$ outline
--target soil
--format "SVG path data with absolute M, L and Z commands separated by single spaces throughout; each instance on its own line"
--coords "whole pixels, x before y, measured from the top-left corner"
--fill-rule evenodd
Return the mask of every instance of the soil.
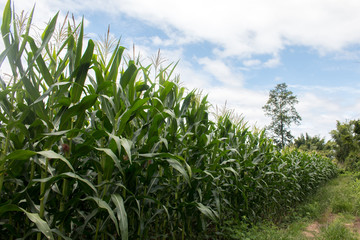
M 306 228 L 303 232 L 303 233 L 308 239 L 312 239 L 316 237 L 316 235 L 320 233 L 320 229 L 321 225 L 319 222 L 316 221 L 312 223 L 306 227 Z
M 332 223 L 338 216 L 338 215 L 332 213 L 327 211 L 319 221 L 315 221 L 311 223 L 307 226 L 303 232 L 303 235 L 308 239 L 315 239 L 318 234 L 320 233 L 320 229 L 325 226 Z M 353 222 L 344 224 L 344 226 L 350 229 L 354 232 L 357 233 L 360 237 L 360 218 L 356 218 Z

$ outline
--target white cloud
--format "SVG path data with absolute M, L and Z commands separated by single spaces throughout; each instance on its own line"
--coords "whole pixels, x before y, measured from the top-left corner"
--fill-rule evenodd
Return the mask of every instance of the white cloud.
M 257 69 L 262 68 L 274 68 L 279 66 L 280 64 L 281 66 L 281 62 L 279 54 L 273 54 L 273 57 L 264 62 L 261 61 L 257 59 L 253 59 L 245 60 L 244 59 L 243 64 L 245 67 Z
M 282 82 L 283 80 L 283 78 L 279 76 L 275 77 L 274 81 L 277 82 Z
M 350 44 L 358 43 L 360 39 L 360 17 L 358 13 L 360 9 L 360 2 L 352 0 L 336 1 L 320 0 L 316 1 L 308 0 L 301 0 L 292 1 L 280 0 L 270 1 L 264 0 L 242 1 L 229 0 L 221 1 L 192 1 L 186 0 L 179 2 L 160 0 L 153 1 L 135 0 L 118 1 L 117 6 L 108 9 L 118 9 L 118 11 L 137 18 L 142 19 L 153 25 L 163 29 L 174 28 L 182 32 L 187 36 L 191 36 L 196 39 L 206 40 L 219 45 L 223 48 L 223 56 L 244 56 L 256 53 L 274 54 L 289 44 L 305 45 L 327 51 L 338 50 Z
M 313 136 L 316 135 L 325 136 L 329 141 L 330 137 L 329 132 L 336 128 L 336 120 L 343 121 L 347 119 L 354 119 L 360 117 L 358 111 L 360 104 L 360 99 L 359 99 L 346 107 L 342 106 L 342 102 L 330 97 L 320 97 L 316 88 L 311 92 L 304 92 L 298 96 L 299 103 L 295 106 L 299 114 L 302 118 L 301 125 L 292 127 L 296 136 L 306 132 Z
M 335 86 L 331 87 L 327 86 L 312 85 L 305 86 L 307 85 L 289 85 L 289 87 L 295 88 L 303 91 L 320 92 L 324 92 L 330 94 L 337 94 L 341 93 L 350 94 L 360 94 L 360 92 L 359 85 L 351 87 L 343 86 Z
M 247 60 L 243 61 L 243 65 L 247 67 L 256 67 L 260 65 L 261 65 L 262 62 L 260 60 L 256 59 L 249 59 L 251 60 Z
M 206 72 L 210 73 L 216 80 L 221 82 L 223 86 L 224 85 L 229 87 L 236 86 L 241 86 L 243 81 L 243 77 L 241 73 L 239 72 L 234 71 L 236 70 L 230 68 L 226 63 L 221 60 L 214 60 L 210 59 L 207 57 L 198 60 L 199 64 L 201 64 Z
M 70 10 L 76 14 L 80 14 L 84 11 L 102 11 L 115 16 L 122 14 L 142 20 L 165 31 L 170 39 L 164 40 L 155 37 L 154 41 L 160 44 L 184 44 L 192 42 L 208 41 L 219 46 L 221 57 L 234 56 L 250 56 L 254 54 L 276 54 L 286 46 L 291 44 L 308 46 L 317 49 L 322 52 L 338 51 L 352 44 L 360 43 L 360 13 L 360 1 L 352 0 L 337 1 L 333 0 L 296 0 L 292 1 L 284 0 L 276 0 L 272 1 L 264 0 L 240 1 L 235 0 L 215 1 L 207 1 L 203 0 L 195 1 L 186 0 L 180 1 L 156 0 L 151 1 L 143 0 L 105 0 L 101 1 L 89 0 L 85 2 L 78 0 L 54 0 L 50 1 L 40 0 L 36 6 L 36 16 L 47 20 L 59 10 L 66 11 Z M 30 9 L 36 0 L 14 0 L 17 9 Z M 275 58 L 267 63 L 269 67 L 279 64 Z M 4 6 L 6 1 L 2 0 L 0 6 Z
M 274 68 L 280 65 L 280 58 L 278 54 L 276 54 L 273 56 L 274 57 L 270 59 L 264 63 L 264 67 L 270 68 Z
M 234 109 L 238 114 L 242 114 L 245 116 L 245 120 L 249 122 L 250 125 L 256 125 L 260 127 L 264 127 L 269 121 L 264 115 L 262 107 L 266 102 L 268 97 L 266 92 L 262 91 L 249 90 L 239 87 L 230 88 L 226 87 L 221 87 L 217 88 L 214 87 L 206 89 L 209 93 L 209 101 L 216 105 L 223 106 L 226 100 L 229 109 Z

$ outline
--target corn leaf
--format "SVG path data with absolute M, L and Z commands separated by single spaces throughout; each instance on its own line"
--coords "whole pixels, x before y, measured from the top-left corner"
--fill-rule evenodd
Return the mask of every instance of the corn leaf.
M 36 152 L 28 150 L 14 150 L 14 151 L 7 155 L 5 159 L 12 160 L 27 160 L 31 157 L 37 154 Z
M 74 172 L 75 172 L 75 171 L 70 162 L 63 156 L 51 150 L 47 150 L 49 151 L 40 151 L 36 153 L 39 154 L 47 158 L 52 159 L 58 159 L 62 161 Z
M 2 215 L 2 214 L 10 211 L 14 211 L 21 212 L 21 211 L 25 213 L 29 220 L 36 224 L 37 228 L 44 234 L 47 239 L 53 240 L 54 238 L 48 224 L 42 219 L 40 217 L 38 213 L 33 213 L 29 212 L 24 209 L 13 204 L 7 204 L 0 207 L 0 215 Z
M 23 209 L 22 210 L 32 222 L 34 222 L 39 230 L 44 234 L 47 239 L 53 240 L 54 238 L 52 233 L 47 223 L 42 219 L 40 217 L 37 213 L 32 213 L 28 212 Z
M 11 16 L 12 15 L 10 3 L 12 2 L 9 0 L 8 0 L 6 4 L 3 12 L 3 16 L 1 28 L 2 36 L 5 43 L 5 46 L 8 47 L 9 43 L 10 36 L 9 35 L 10 32 Z
M 86 50 L 80 61 L 80 64 L 78 68 L 74 71 L 75 75 L 74 85 L 73 86 L 70 93 L 71 95 L 71 99 L 73 103 L 78 102 L 81 96 L 86 77 L 90 66 L 94 48 L 94 42 L 91 40 L 89 40 L 87 49 Z
M 211 208 L 206 206 L 201 203 L 197 203 L 197 207 L 200 211 L 203 214 L 207 217 L 211 219 L 212 221 L 217 222 L 218 218 L 218 217 L 215 211 L 214 212 Z
M 93 200 L 98 206 L 100 208 L 105 209 L 108 213 L 111 219 L 115 225 L 117 233 L 120 234 L 119 231 L 119 227 L 118 222 L 113 211 L 109 205 L 103 200 L 99 198 L 95 197 L 88 197 L 82 200 L 84 201 L 89 200 Z
M 121 239 L 123 240 L 127 240 L 128 238 L 128 222 L 127 215 L 124 204 L 123 198 L 118 194 L 113 194 L 112 193 L 111 198 L 116 207 L 117 219 L 118 217 L 120 229 L 121 235 Z
M 174 159 L 167 159 L 167 161 L 170 165 L 172 167 L 177 170 L 177 171 L 181 173 L 181 174 L 185 179 L 188 183 L 189 185 L 191 184 L 190 181 L 189 175 L 187 173 L 185 169 L 179 162 L 180 161 L 178 161 Z

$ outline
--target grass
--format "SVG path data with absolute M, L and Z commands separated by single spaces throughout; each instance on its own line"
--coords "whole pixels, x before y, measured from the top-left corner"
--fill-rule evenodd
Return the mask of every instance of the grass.
M 233 239 L 260 240 L 284 239 L 289 240 L 293 239 L 300 240 L 305 239 L 328 240 L 353 240 L 360 239 L 360 234 L 355 229 L 359 229 L 360 221 L 360 209 L 359 205 L 360 201 L 360 183 L 359 176 L 348 173 L 341 175 L 322 186 L 310 197 L 304 202 L 292 210 L 281 222 L 277 224 L 267 221 L 252 226 L 246 225 L 238 225 L 230 230 Z
M 348 227 L 346 226 L 346 222 L 343 221 L 345 220 L 335 220 L 334 222 L 326 226 L 322 227 L 319 239 L 324 240 L 354 240 L 359 239 L 352 230 Z

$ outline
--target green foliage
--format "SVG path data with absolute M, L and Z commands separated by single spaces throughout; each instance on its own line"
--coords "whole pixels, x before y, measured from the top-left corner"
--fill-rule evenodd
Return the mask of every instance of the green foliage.
M 331 130 L 331 135 L 335 142 L 336 143 L 335 148 L 335 154 L 337 161 L 346 165 L 346 169 L 355 171 L 360 170 L 360 128 L 360 120 L 353 120 L 341 123 L 337 120 L 336 130 Z
M 318 136 L 310 137 L 306 132 L 305 137 L 302 133 L 297 139 L 294 140 L 294 146 L 302 150 L 306 150 L 310 151 L 314 150 L 316 151 L 323 150 L 325 147 L 325 140 L 323 137 L 322 139 Z
M 301 134 L 298 138 L 294 139 L 294 143 L 291 145 L 302 151 L 313 152 L 314 152 L 332 159 L 335 157 L 334 154 L 334 146 L 335 142 L 329 141 L 325 143 L 325 139 L 318 136 L 311 137 L 306 133 L 305 135 Z
M 241 222 L 231 225 L 227 228 L 230 233 L 231 239 L 295 239 L 293 240 L 304 239 L 358 239 L 359 235 L 356 228 L 359 217 L 360 195 L 360 182 L 357 175 L 347 173 L 331 180 L 322 186 L 313 194 L 304 201 L 290 211 L 284 219 L 279 223 L 275 224 L 266 220 L 254 225 Z
M 273 133 L 273 138 L 275 142 L 281 149 L 284 148 L 287 143 L 291 142 L 293 137 L 290 132 L 289 128 L 292 123 L 299 124 L 301 120 L 300 116 L 295 109 L 294 105 L 298 103 L 296 96 L 294 96 L 292 92 L 287 89 L 287 85 L 285 83 L 281 83 L 276 85 L 275 89 L 271 90 L 269 94 L 269 98 L 266 104 L 262 107 L 265 112 L 265 115 L 271 117 L 272 120 L 270 124 L 267 128 Z
M 152 65 L 143 67 L 139 61 L 123 57 L 125 48 L 117 44 L 110 52 L 101 48 L 110 44 L 99 44 L 89 39 L 83 50 L 83 23 L 76 27 L 69 23 L 61 41 L 58 45 L 53 45 L 57 16 L 52 19 L 39 42 L 27 34 L 20 36 L 17 27 L 10 22 L 16 17 L 11 10 L 9 1 L 3 15 L 2 32 L 6 48 L 0 56 L 10 62 L 12 77 L 8 83 L 3 82 L 0 97 L 0 143 L 1 147 L 0 166 L 0 232 L 9 238 L 54 237 L 70 239 L 176 239 L 220 238 L 223 224 L 227 220 L 246 216 L 249 221 L 256 221 L 265 217 L 275 217 L 295 203 L 300 201 L 320 184 L 337 174 L 336 166 L 328 159 L 295 151 L 278 152 L 263 131 L 251 131 L 241 122 L 233 123 L 227 115 L 222 116 L 215 122 L 209 120 L 209 105 L 206 98 L 193 91 L 187 93 L 172 76 L 174 65 L 156 71 Z M 155 80 L 148 77 L 155 70 Z M 31 27 L 31 17 L 27 25 Z
M 359 217 L 360 210 L 359 206 L 360 200 L 360 196 L 359 192 L 360 188 L 360 181 L 353 176 L 354 175 L 342 175 L 341 178 L 333 182 L 336 184 L 332 184 L 324 195 L 324 198 L 328 199 L 329 203 L 329 207 L 333 213 L 339 213 L 343 214 L 347 213 L 352 214 Z
M 335 222 L 327 226 L 322 229 L 322 233 L 320 237 L 318 238 L 321 240 L 356 240 L 358 239 L 355 235 L 349 228 L 345 227 L 343 223 L 339 221 L 335 221 Z

